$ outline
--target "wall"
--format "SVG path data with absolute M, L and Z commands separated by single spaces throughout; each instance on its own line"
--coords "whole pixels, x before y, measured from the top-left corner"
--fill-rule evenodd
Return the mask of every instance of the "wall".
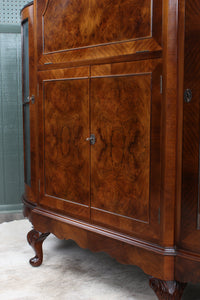
M 0 0 L 0 212 L 5 211 L 15 211 L 21 209 L 21 195 L 23 192 L 24 187 L 23 168 L 23 143 L 22 120 L 22 106 L 21 83 L 21 52 L 20 19 L 20 9 L 30 1 L 22 0 Z

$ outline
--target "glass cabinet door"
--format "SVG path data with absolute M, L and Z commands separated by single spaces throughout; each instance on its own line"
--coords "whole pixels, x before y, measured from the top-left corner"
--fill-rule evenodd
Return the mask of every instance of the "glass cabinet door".
M 24 196 L 28 201 L 33 202 L 37 202 L 38 196 L 39 184 L 38 173 L 38 156 L 37 152 L 38 146 L 37 141 L 37 99 L 35 99 L 36 91 L 36 77 L 34 35 L 34 14 L 33 5 L 28 5 L 23 9 L 21 13 L 22 27 L 22 77 L 23 87 L 22 85 L 23 94 L 22 98 L 23 102 L 23 116 L 24 138 L 24 165 L 25 191 Z
M 23 77 L 23 98 L 24 130 L 24 147 L 25 169 L 25 183 L 30 186 L 31 186 L 31 164 L 30 133 L 30 117 L 29 96 L 29 36 L 28 31 L 29 27 L 28 20 L 26 20 L 23 24 Z

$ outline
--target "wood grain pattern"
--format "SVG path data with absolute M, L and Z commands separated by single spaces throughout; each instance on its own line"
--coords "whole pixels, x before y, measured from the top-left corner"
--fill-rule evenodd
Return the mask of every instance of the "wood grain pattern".
M 92 77 L 103 76 L 120 75 L 125 74 L 123 75 L 129 74 L 133 74 L 133 73 L 137 74 L 144 73 L 152 73 L 156 68 L 159 64 L 162 64 L 162 59 L 149 59 L 147 60 L 130 61 L 124 62 L 112 63 L 104 64 L 92 65 L 91 68 L 91 75 Z
M 173 280 L 173 275 L 174 271 L 173 269 L 174 253 L 175 255 L 174 249 L 167 249 L 160 247 L 155 244 L 146 242 L 140 239 L 132 238 L 123 234 L 119 234 L 118 232 L 75 219 L 64 216 L 48 210 L 32 206 L 24 200 L 25 206 L 25 214 L 31 221 L 37 231 L 42 232 L 47 232 L 49 231 L 61 239 L 71 239 L 76 241 L 80 247 L 89 249 L 94 252 L 103 251 L 115 258 L 121 263 L 138 265 L 140 267 L 147 273 L 158 278 L 162 278 L 165 280 Z
M 51 233 L 41 233 L 33 229 L 28 233 L 27 238 L 28 242 L 34 250 L 36 255 L 34 256 L 36 257 L 31 258 L 30 261 L 29 261 L 32 266 L 37 267 L 41 265 L 43 261 L 43 256 L 42 245 L 44 241 L 48 236 Z
M 39 107 L 40 125 L 39 129 L 40 169 L 40 204 L 68 215 L 76 215 L 80 218 L 88 219 L 90 214 L 88 205 L 90 201 L 89 190 L 90 183 L 89 180 L 89 144 L 84 140 L 89 134 L 89 105 L 88 101 L 89 93 L 89 81 L 87 77 L 89 73 L 89 68 L 73 68 L 40 72 L 38 75 L 39 83 Z
M 131 98 L 128 100 L 124 99 L 126 109 L 123 108 L 120 98 L 115 99 L 115 95 L 111 95 L 116 88 L 109 84 L 110 77 L 105 77 L 107 84 L 107 89 L 110 94 L 112 101 L 116 101 L 116 103 L 110 103 L 115 106 L 118 102 L 123 112 L 128 112 L 128 116 L 129 131 L 132 132 L 132 119 L 133 111 L 128 109 L 134 106 L 134 100 L 131 105 L 135 90 L 137 102 L 141 102 L 140 110 L 142 116 L 143 111 L 143 106 L 148 105 L 144 110 L 149 115 L 144 119 L 149 123 L 146 134 L 143 121 L 138 113 L 138 122 L 134 126 L 135 128 L 133 132 L 137 131 L 137 126 L 141 126 L 143 132 L 147 139 L 148 147 L 150 147 L 150 128 L 151 128 L 152 143 L 151 162 L 150 161 L 149 151 L 143 152 L 144 157 L 147 155 L 148 170 L 147 175 L 149 190 L 145 199 L 146 203 L 143 203 L 142 197 L 137 199 L 136 204 L 130 204 L 136 212 L 136 205 L 140 206 L 140 210 L 132 216 L 126 216 L 126 212 L 122 215 L 118 212 L 119 215 L 107 215 L 108 212 L 96 210 L 92 209 L 92 220 L 98 224 L 103 224 L 107 226 L 117 228 L 121 231 L 153 241 L 159 241 L 159 236 L 160 232 L 159 221 L 160 193 L 160 131 L 161 102 L 160 85 L 160 76 L 162 73 L 161 60 L 149 60 L 151 61 L 118 63 L 107 65 L 99 65 L 91 68 L 91 76 L 102 74 L 114 75 L 114 78 L 122 78 L 125 98 Z M 64 213 L 86 218 L 89 217 L 89 207 L 81 202 L 85 206 L 75 205 L 75 202 L 64 201 L 65 197 L 58 195 L 54 192 L 45 190 L 46 183 L 43 180 L 44 173 L 46 177 L 45 167 L 42 162 L 43 152 L 43 141 L 46 134 L 46 130 L 51 134 L 48 138 L 48 144 L 54 140 L 54 145 L 61 143 L 63 137 L 58 133 L 53 135 L 49 129 L 41 126 L 40 134 L 41 178 L 41 194 L 40 203 L 50 208 Z M 41 125 L 45 123 L 43 114 L 45 110 L 42 107 L 44 93 L 42 83 L 48 84 L 47 88 L 51 95 L 53 89 L 54 83 L 58 84 L 63 79 L 80 77 L 89 75 L 87 66 L 78 68 L 70 68 L 48 71 L 39 72 L 40 92 L 41 103 L 40 114 Z M 127 161 L 129 150 L 127 143 L 126 148 L 126 154 L 127 158 L 121 171 L 126 170 L 124 177 L 124 181 L 131 186 L 132 182 L 126 179 L 129 161 Z M 55 96 L 49 98 L 49 101 L 54 103 L 49 105 L 52 107 L 51 112 L 58 101 L 52 99 L 64 98 L 64 95 L 59 94 L 60 86 Z M 91 77 L 91 90 L 90 94 L 91 110 L 95 98 L 96 90 L 92 90 L 92 81 L 97 79 Z M 48 189 L 52 189 L 51 184 L 51 172 L 52 168 L 49 164 L 47 173 L 49 177 L 48 182 L 49 182 Z M 143 74 L 145 79 L 144 84 L 145 89 L 144 93 L 149 93 L 147 97 L 143 97 L 143 92 L 138 96 L 143 88 Z M 65 179 L 61 179 L 58 185 L 54 184 L 61 192 L 61 183 Z M 53 121 L 56 125 L 61 122 L 66 123 L 66 120 L 61 121 L 57 115 L 58 121 Z M 48 153 L 58 153 L 59 146 L 56 151 L 52 148 Z M 54 156 L 51 157 L 51 166 L 55 163 Z M 143 210 L 146 211 L 146 217 L 142 217 Z M 95 120 L 102 113 L 99 112 L 94 118 Z M 48 120 L 53 118 L 49 116 L 46 122 L 50 124 Z M 99 139 L 94 146 L 98 147 Z M 135 78 L 139 78 L 139 82 L 135 81 Z M 144 165 L 143 157 L 140 160 Z M 116 156 L 119 152 L 114 150 Z M 151 189 L 149 180 L 151 176 Z M 125 90 L 129 87 L 128 94 Z M 95 87 L 99 90 L 99 84 Z M 138 157 L 141 156 L 138 149 Z M 142 176 L 139 171 L 139 178 Z M 147 100 L 145 104 L 143 98 Z M 63 175 L 63 171 L 58 177 Z M 89 126 L 88 128 L 88 137 L 89 135 Z M 151 218 L 151 224 L 148 223 Z M 113 115 L 112 121 L 115 120 Z M 120 113 L 120 108 L 119 110 L 118 118 Z M 150 118 L 152 118 L 150 126 Z M 124 126 L 124 130 L 128 126 Z M 124 76 L 119 75 L 124 73 Z M 57 176 L 54 177 L 56 181 Z
M 121 1 L 117 0 L 113 1 L 105 0 L 100 1 L 94 0 L 74 0 L 56 1 L 59 3 L 55 6 L 53 1 L 42 0 L 44 1 L 36 1 L 37 13 L 37 32 L 38 58 L 40 64 L 48 63 L 59 63 L 79 61 L 98 59 L 105 59 L 105 57 L 118 57 L 122 55 L 131 55 L 143 51 L 158 51 L 162 50 L 162 1 L 158 0 L 144 0 L 140 1 L 136 0 L 125 0 Z M 54 43 L 50 42 L 54 39 Z
M 182 87 L 183 91 L 189 88 L 192 92 L 192 101 L 189 103 L 184 103 L 183 108 L 183 152 L 182 203 L 182 221 L 181 219 L 182 224 L 180 242 L 180 247 L 193 251 L 198 252 L 200 251 L 200 242 L 199 219 L 200 210 L 199 193 L 199 154 L 200 148 L 199 144 L 200 128 L 200 87 L 199 83 L 200 73 L 200 46 L 198 38 L 200 29 L 200 5 L 199 1 L 193 1 L 189 0 L 185 2 L 185 32 L 184 65 L 184 86 Z
M 182 283 L 175 281 L 165 281 L 154 278 L 150 278 L 149 282 L 150 286 L 155 292 L 159 300 L 181 300 L 182 295 L 185 288 L 187 284 L 186 283 Z
M 188 282 L 199 283 L 200 279 L 200 255 L 199 253 L 195 253 L 192 251 L 178 250 L 178 256 L 177 254 L 175 265 L 176 265 L 175 272 L 175 276 L 176 280 L 184 282 Z
M 152 56 L 160 58 L 162 57 L 162 49 L 160 45 L 153 39 L 146 39 L 142 40 L 137 40 L 130 42 L 119 43 L 113 44 L 104 45 L 97 47 L 92 47 L 70 51 L 65 51 L 52 53 L 43 55 L 39 55 L 39 67 L 41 70 L 45 69 L 43 65 L 46 64 L 46 65 L 50 64 L 53 69 L 54 64 L 58 64 L 57 68 L 60 68 L 59 64 L 66 65 L 66 67 L 73 66 L 79 66 L 87 64 L 93 64 L 109 62 L 116 61 L 121 61 L 138 60 L 148 58 Z M 38 54 L 41 53 L 38 48 Z M 39 49 L 39 43 L 38 46 Z
M 108 0 L 99 1 L 93 0 L 56 0 L 56 10 L 54 1 L 49 0 L 45 11 L 43 14 L 43 37 L 44 53 L 52 52 L 69 49 L 84 47 L 113 42 L 151 36 L 151 1 L 147 0 L 125 0 L 123 1 L 115 0 L 111 2 Z M 53 39 L 55 43 L 51 43 Z
M 78 202 L 87 205 L 89 204 L 89 146 L 85 140 L 89 132 L 89 115 L 88 92 L 88 79 L 82 79 L 78 80 L 52 80 L 44 83 L 44 129 L 44 150 L 45 194 L 74 202 Z
M 129 62 L 110 64 L 91 66 L 91 117 L 92 123 L 91 132 L 96 134 L 97 140 L 96 144 L 91 147 L 92 161 L 92 177 L 95 181 L 91 183 L 91 202 L 92 206 L 91 213 L 91 218 L 95 223 L 105 225 L 136 236 L 153 241 L 159 241 L 160 228 L 159 223 L 160 193 L 160 133 L 161 111 L 160 76 L 162 73 L 161 60 L 150 60 L 139 62 Z M 144 194 L 140 194 L 136 188 L 145 183 L 147 187 Z M 129 153 L 130 145 L 137 135 L 141 135 L 135 143 L 133 152 Z M 150 146 L 152 151 L 148 152 Z M 107 199 L 113 199 L 109 202 Z M 143 167 L 139 168 L 142 163 Z
M 179 241 L 181 233 L 181 216 L 182 194 L 182 152 L 183 130 L 183 108 L 184 102 L 183 104 L 184 95 L 183 97 L 184 91 L 183 92 L 184 80 L 184 54 L 185 32 L 185 2 L 180 0 L 179 4 L 179 8 L 178 29 L 178 83 L 178 97 L 177 130 L 177 173 L 176 196 L 176 211 L 175 220 L 176 224 L 175 239 L 178 247 L 180 241 Z
M 96 135 L 97 142 L 91 149 L 91 175 L 92 179 L 91 186 L 91 202 L 92 208 L 97 208 L 116 213 L 117 214 L 141 220 L 147 222 L 149 221 L 150 154 L 150 129 L 151 107 L 151 74 L 145 74 L 144 75 L 91 78 L 91 132 Z M 145 184 L 145 189 L 141 188 Z
M 107 51 L 95 51 L 95 55 L 88 60 L 88 54 L 82 55 L 84 53 L 78 53 L 74 56 L 69 55 L 70 52 L 63 52 L 62 58 L 62 62 L 60 62 L 58 57 L 59 53 L 48 55 L 43 56 L 40 61 L 40 65 L 38 65 L 38 71 L 58 69 L 59 68 L 67 68 L 79 66 L 86 66 L 90 63 L 90 66 L 98 64 L 114 63 L 136 61 L 148 60 L 155 59 L 160 59 L 162 56 L 162 50 L 142 51 L 136 50 L 142 48 L 138 46 L 130 49 L 126 52 L 126 51 L 121 52 L 122 49 L 116 49 L 113 46 L 112 53 L 109 55 Z M 121 44 L 117 45 L 120 46 Z M 155 47 L 157 50 L 156 46 Z
M 177 37 L 178 25 L 177 21 L 178 11 L 178 0 L 163 1 L 163 75 L 163 88 L 162 111 L 162 118 L 161 129 L 162 127 L 161 156 L 162 165 L 161 174 L 161 213 L 162 245 L 171 247 L 174 243 L 175 222 L 176 192 L 176 162 L 177 140 L 177 99 L 178 95 L 177 90 L 177 74 L 178 70 L 177 59 Z
M 198 0 L 151 0 L 116 0 L 112 1 L 78 0 L 34 0 L 35 24 L 35 67 L 38 71 L 38 105 L 35 116 L 38 120 L 39 132 L 38 141 L 40 186 L 39 203 L 35 208 L 25 200 L 25 212 L 38 232 L 52 232 L 60 238 L 71 238 L 78 242 L 80 246 L 95 251 L 105 251 L 121 262 L 138 265 L 147 273 L 159 279 L 154 280 L 154 287 L 160 299 L 180 299 L 184 285 L 174 281 L 200 281 L 200 267 L 199 184 L 200 87 L 199 83 L 200 73 L 199 68 L 200 54 L 199 36 L 200 28 L 200 5 Z M 191 88 L 193 96 L 191 103 L 180 103 L 185 88 Z M 94 132 L 96 136 L 96 145 L 90 145 L 82 140 Z M 91 154 L 91 171 L 87 165 Z M 90 174 L 91 176 L 91 204 L 90 201 Z

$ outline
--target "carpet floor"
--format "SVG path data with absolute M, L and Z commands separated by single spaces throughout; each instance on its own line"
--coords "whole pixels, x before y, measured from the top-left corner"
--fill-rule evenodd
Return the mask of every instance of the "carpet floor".
M 28 244 L 26 240 L 26 235 L 31 229 L 31 225 L 28 220 L 20 220 L 0 224 L 0 236 L 1 240 L 0 247 L 0 300 L 52 300 L 50 299 L 62 300 L 156 300 L 156 297 L 148 284 L 148 277 L 142 270 L 135 266 L 122 265 L 106 254 L 101 252 L 96 253 L 80 248 L 72 241 L 59 240 L 55 236 L 51 235 L 46 239 L 43 245 L 44 255 L 43 264 L 38 268 L 34 268 L 29 265 L 29 259 L 34 256 L 34 252 Z M 200 285 L 195 285 L 189 284 L 184 293 L 183 300 L 200 300 Z

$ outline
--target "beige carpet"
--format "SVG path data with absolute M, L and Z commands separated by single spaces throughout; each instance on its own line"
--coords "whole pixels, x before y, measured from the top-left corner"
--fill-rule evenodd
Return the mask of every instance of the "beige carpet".
M 121 265 L 104 253 L 93 253 L 88 250 L 81 249 L 72 241 L 62 241 L 51 235 L 46 239 L 43 245 L 44 253 L 44 260 L 42 266 L 35 268 L 31 267 L 28 262 L 33 255 L 33 251 L 26 241 L 26 234 L 31 228 L 31 224 L 26 220 L 22 220 L 0 224 L 0 237 L 1 241 L 0 246 L 0 300 L 31 300 L 44 299 L 49 300 L 53 299 L 60 300 L 141 300 L 156 300 L 156 297 L 148 285 L 148 276 L 143 273 L 140 269 L 134 266 Z M 200 285 L 189 285 L 184 293 L 183 300 L 200 300 Z

